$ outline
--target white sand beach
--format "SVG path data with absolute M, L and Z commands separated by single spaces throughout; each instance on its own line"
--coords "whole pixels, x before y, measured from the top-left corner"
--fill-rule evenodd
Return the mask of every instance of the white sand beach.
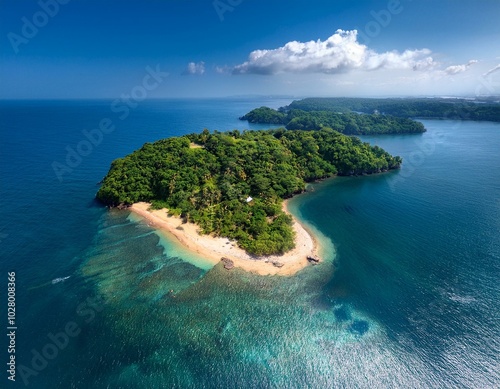
M 186 248 L 212 261 L 214 265 L 221 261 L 222 257 L 231 259 L 235 266 L 247 271 L 261 275 L 273 275 L 292 276 L 309 264 L 307 256 L 318 257 L 318 249 L 316 239 L 293 217 L 293 228 L 296 234 L 295 241 L 296 247 L 283 255 L 279 255 L 256 257 L 252 256 L 237 246 L 236 242 L 231 241 L 227 238 L 215 237 L 208 235 L 200 235 L 198 226 L 192 223 L 183 223 L 179 217 L 169 216 L 166 209 L 156 210 L 150 210 L 150 203 L 139 202 L 132 205 L 130 210 L 148 221 L 149 225 L 175 237 Z M 283 201 L 283 210 L 287 212 L 287 202 Z M 273 261 L 283 265 L 280 267 L 274 266 Z

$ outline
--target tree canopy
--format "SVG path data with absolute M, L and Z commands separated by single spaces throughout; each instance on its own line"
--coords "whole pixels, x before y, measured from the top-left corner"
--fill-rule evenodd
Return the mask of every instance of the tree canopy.
M 378 114 L 362 114 L 354 112 L 334 112 L 326 110 L 309 110 L 293 109 L 277 111 L 267 107 L 261 107 L 253 110 L 239 119 L 243 120 L 247 120 L 252 123 L 279 124 L 284 124 L 288 130 L 320 130 L 323 128 L 332 128 L 344 134 L 351 135 L 388 134 L 421 133 L 426 131 L 423 125 L 419 122 L 410 119 Z
M 330 129 L 315 131 L 290 131 L 280 129 L 241 132 L 237 130 L 225 133 L 204 131 L 200 133 L 160 140 L 154 143 L 147 143 L 140 149 L 123 158 L 114 161 L 97 194 L 97 198 L 105 204 L 112 206 L 147 201 L 157 208 L 167 208 L 170 212 L 198 225 L 202 233 L 211 234 L 237 240 L 240 247 L 252 254 L 261 255 L 284 253 L 294 247 L 294 236 L 291 217 L 281 210 L 281 201 L 305 190 L 305 183 L 337 174 L 342 175 L 373 173 L 399 168 L 402 158 L 392 156 L 379 147 L 363 143 L 359 138 L 346 136 Z M 247 202 L 249 195 L 254 200 Z
M 343 112 L 359 112 L 367 114 L 373 114 L 377 112 L 382 115 L 390 115 L 401 118 L 433 118 L 463 120 L 492 121 L 500 121 L 500 104 L 497 98 L 477 98 L 473 100 L 468 99 L 432 98 L 388 98 L 384 99 L 376 98 L 307 98 L 300 100 L 293 101 L 289 106 L 280 108 L 280 112 L 293 110 Z
M 241 120 L 246 120 L 251 123 L 277 124 L 286 124 L 286 115 L 283 113 L 273 109 L 263 106 L 264 107 L 257 108 L 253 110 L 245 115 L 239 118 Z

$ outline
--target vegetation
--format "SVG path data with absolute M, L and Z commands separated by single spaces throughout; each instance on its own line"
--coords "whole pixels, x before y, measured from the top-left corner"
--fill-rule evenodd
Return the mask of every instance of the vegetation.
M 357 138 L 343 135 L 330 129 L 315 131 L 289 131 L 279 129 L 263 131 L 233 131 L 225 133 L 204 131 L 200 134 L 194 134 L 147 143 L 142 148 L 123 158 L 114 161 L 97 194 L 97 198 L 106 205 L 114 206 L 142 201 L 151 201 L 156 208 L 168 208 L 170 212 L 198 225 L 203 233 L 226 237 L 237 240 L 239 245 L 251 254 L 260 255 L 283 253 L 293 248 L 294 240 L 291 218 L 281 210 L 281 200 L 303 191 L 306 182 L 324 178 L 337 174 L 346 175 L 378 172 L 398 168 L 402 162 L 401 157 L 393 157 L 377 146 L 373 147 Z M 249 195 L 254 200 L 247 202 Z
M 424 126 L 411 118 L 422 118 L 487 121 L 493 121 L 500 122 L 500 103 L 492 99 L 476 100 L 433 98 L 395 98 L 385 99 L 363 98 L 308 98 L 294 101 L 288 106 L 275 110 L 265 107 L 256 108 L 239 119 L 246 120 L 252 123 L 283 124 L 290 130 L 302 129 L 313 130 L 318 130 L 324 127 L 330 127 L 342 133 L 351 135 L 398 134 L 426 132 Z
M 386 99 L 364 98 L 306 98 L 308 99 L 299 100 L 292 102 L 288 107 L 280 108 L 280 112 L 288 111 L 297 109 L 305 111 L 356 112 L 360 112 L 370 114 L 377 112 L 381 114 L 390 115 L 401 118 L 435 118 L 465 120 L 490 121 L 500 122 L 500 106 L 499 102 L 492 99 L 477 100 L 433 98 L 394 98 Z
M 241 120 L 246 120 L 251 123 L 277 124 L 286 124 L 286 115 L 283 113 L 273 109 L 266 107 L 261 107 L 253 110 L 242 117 L 238 118 Z
M 344 134 L 353 135 L 390 134 L 415 133 L 421 133 L 426 131 L 424 127 L 421 123 L 410 119 L 378 114 L 361 114 L 353 112 L 335 112 L 324 110 L 319 111 L 309 110 L 291 109 L 285 112 L 276 110 L 266 107 L 262 107 L 253 110 L 239 119 L 255 123 L 278 124 L 284 124 L 288 130 L 320 130 L 325 127 L 334 129 Z
M 348 113 L 337 113 L 325 111 L 317 111 L 307 112 L 299 110 L 291 110 L 287 116 L 292 119 L 287 123 L 286 128 L 290 130 L 305 129 L 319 130 L 325 127 L 329 127 L 347 135 L 395 134 L 406 133 L 421 133 L 426 131 L 424 127 L 421 123 L 408 119 L 391 117 L 393 116 L 374 114 L 370 115 L 366 114 Z

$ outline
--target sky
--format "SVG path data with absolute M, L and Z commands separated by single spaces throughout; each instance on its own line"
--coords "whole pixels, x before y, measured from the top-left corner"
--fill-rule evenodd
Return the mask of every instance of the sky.
M 500 0 L 494 0 L 347 0 L 98 0 L 0 0 L 0 99 L 49 99 L 116 98 L 130 95 L 138 100 L 146 98 L 165 98 L 220 97 L 240 95 L 307 96 L 365 96 L 374 97 L 405 96 L 500 95 Z

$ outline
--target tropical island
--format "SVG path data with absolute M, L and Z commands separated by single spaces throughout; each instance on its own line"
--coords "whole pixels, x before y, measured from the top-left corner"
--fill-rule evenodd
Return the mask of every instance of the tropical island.
M 377 113 L 394 117 L 411 119 L 413 118 L 459 120 L 491 121 L 500 122 L 500 104 L 497 98 L 479 97 L 474 99 L 458 98 L 338 98 L 308 98 L 294 101 L 287 107 L 280 108 L 280 110 L 290 110 L 297 109 L 309 112 L 309 111 L 356 112 L 367 114 Z
M 414 118 L 489 121 L 500 121 L 500 106 L 498 102 L 487 100 L 477 100 L 434 98 L 377 99 L 373 98 L 308 98 L 300 100 L 296 100 L 287 106 L 275 110 L 268 107 L 259 107 L 239 118 L 251 123 L 274 124 L 284 125 L 288 130 L 295 130 L 310 129 L 318 130 L 324 127 L 328 127 L 348 135 L 407 134 L 421 133 L 427 131 L 422 123 L 415 121 Z
M 272 124 L 283 124 L 289 130 L 320 130 L 323 128 L 332 128 L 341 133 L 348 135 L 402 134 L 419 133 L 425 132 L 426 130 L 422 123 L 406 118 L 401 118 L 377 113 L 368 114 L 353 112 L 337 112 L 325 110 L 312 110 L 308 111 L 294 108 L 276 110 L 266 107 L 261 107 L 253 110 L 240 118 L 240 120 L 246 120 L 251 123 Z
M 391 155 L 379 147 L 363 143 L 359 138 L 347 136 L 328 128 L 317 131 L 289 131 L 284 129 L 251 131 L 210 132 L 206 129 L 201 133 L 166 139 L 144 144 L 142 148 L 125 157 L 114 161 L 96 196 L 103 203 L 112 207 L 134 205 L 130 208 L 156 224 L 161 225 L 172 232 L 188 230 L 195 225 L 194 234 L 207 235 L 224 240 L 229 249 L 242 249 L 251 258 L 266 256 L 281 256 L 297 247 L 296 236 L 304 232 L 283 206 L 283 200 L 305 191 L 306 183 L 338 175 L 356 175 L 377 173 L 399 168 L 402 162 L 400 157 Z M 284 263 L 274 258 L 271 263 L 278 268 Z M 186 238 L 177 233 L 177 237 L 187 246 Z M 191 236 L 191 245 L 195 245 L 199 238 Z M 314 250 L 308 242 L 308 251 Z M 306 259 L 302 251 L 302 263 Z

